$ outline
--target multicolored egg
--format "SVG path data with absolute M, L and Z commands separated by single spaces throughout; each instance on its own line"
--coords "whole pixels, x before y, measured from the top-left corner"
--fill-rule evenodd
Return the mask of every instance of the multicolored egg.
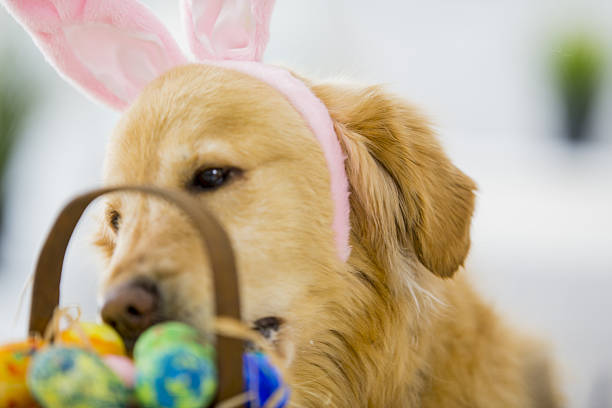
M 243 354 L 243 372 L 246 388 L 256 400 L 248 404 L 249 407 L 267 407 L 270 402 L 270 408 L 283 408 L 288 403 L 290 394 L 289 389 L 283 382 L 280 374 L 276 368 L 272 365 L 265 354 L 257 352 L 251 352 Z
M 91 408 L 95 407 L 114 408 L 123 408 L 127 405 L 130 396 L 127 388 L 123 383 L 102 361 L 97 355 L 80 348 L 72 348 L 57 346 L 52 346 L 37 353 L 31 365 L 27 379 L 28 386 L 38 402 L 45 408 Z
M 179 322 L 172 321 L 158 324 L 153 326 L 148 329 L 139 337 L 134 349 L 134 358 L 137 359 L 145 352 L 146 353 L 168 342 L 175 343 L 201 343 L 201 336 L 194 328 L 186 324 Z
M 155 326 L 145 332 L 136 343 L 134 351 L 136 371 L 135 388 L 136 396 L 141 406 L 145 408 L 193 408 L 207 406 L 214 397 L 217 387 L 217 374 L 215 364 L 215 352 L 211 345 L 202 343 L 198 334 L 193 328 L 178 322 L 170 322 Z
M 71 346 L 86 347 L 91 346 L 95 352 L 101 355 L 126 355 L 126 351 L 125 346 L 120 336 L 110 325 L 87 322 L 77 322 L 78 327 L 73 327 L 60 333 L 59 338 L 60 343 Z M 87 338 L 83 339 L 83 334 Z
M 33 397 L 30 393 L 26 382 L 26 378 L 31 358 L 34 354 L 44 343 L 40 340 L 32 339 L 21 342 L 8 344 L 0 347 L 0 407 L 23 408 L 28 408 L 37 406 Z

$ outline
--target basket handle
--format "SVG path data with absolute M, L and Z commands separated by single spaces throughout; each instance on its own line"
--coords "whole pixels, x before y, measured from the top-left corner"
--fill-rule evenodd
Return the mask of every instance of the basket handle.
M 29 328 L 30 333 L 42 335 L 59 303 L 61 273 L 66 249 L 74 229 L 85 210 L 93 200 L 108 193 L 123 192 L 143 193 L 163 199 L 173 204 L 184 212 L 198 231 L 211 266 L 215 296 L 215 310 L 217 317 L 227 317 L 241 321 L 238 283 L 234 257 L 228 236 L 220 225 L 196 200 L 186 193 L 149 186 L 121 186 L 94 190 L 75 197 L 63 209 L 57 218 L 47 237 L 39 256 L 35 272 L 31 304 Z M 219 387 L 216 401 L 226 400 L 243 392 L 242 359 L 244 344 L 242 340 L 217 334 L 217 353 L 219 377 Z

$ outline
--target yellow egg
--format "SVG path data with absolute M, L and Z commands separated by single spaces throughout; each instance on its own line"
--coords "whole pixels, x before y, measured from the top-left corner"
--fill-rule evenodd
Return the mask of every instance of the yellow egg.
M 42 341 L 34 339 L 30 339 L 25 341 L 0 346 L 0 407 L 23 408 L 28 408 L 37 406 L 26 385 L 26 377 L 32 355 L 43 345 Z
M 87 348 L 88 344 L 83 337 L 84 334 L 95 352 L 101 355 L 126 355 L 125 346 L 120 336 L 110 325 L 87 322 L 79 322 L 77 327 L 73 327 L 60 333 L 58 341 L 62 344 Z

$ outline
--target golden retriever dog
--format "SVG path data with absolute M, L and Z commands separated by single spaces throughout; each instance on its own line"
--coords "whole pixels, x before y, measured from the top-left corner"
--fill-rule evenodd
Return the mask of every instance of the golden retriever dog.
M 560 406 L 550 365 L 543 347 L 509 328 L 474 292 L 461 269 L 469 250 L 475 183 L 448 160 L 425 120 L 409 104 L 378 87 L 361 88 L 308 81 L 282 69 L 259 63 L 267 41 L 273 0 L 212 1 L 182 0 L 184 21 L 192 54 L 204 64 L 190 64 L 161 22 L 141 4 L 133 0 L 6 0 L 2 2 L 30 33 L 49 61 L 67 78 L 95 98 L 124 112 L 107 148 L 104 177 L 106 185 L 143 184 L 188 191 L 217 217 L 227 230 L 237 258 L 244 320 L 280 354 L 291 393 L 290 407 L 404 407 L 552 408 Z M 137 194 L 116 194 L 108 198 L 96 241 L 105 258 L 102 318 L 119 331 L 130 349 L 144 329 L 161 320 L 180 320 L 205 331 L 211 327 L 213 298 L 210 271 L 197 234 L 183 214 L 167 203 Z M 330 164 L 329 144 L 333 145 L 336 168 Z
M 513 331 L 480 299 L 467 282 L 461 268 L 470 247 L 470 222 L 474 206 L 475 183 L 448 160 L 425 120 L 412 107 L 378 87 L 354 88 L 329 84 L 310 84 L 311 89 L 328 107 L 347 159 L 346 166 L 350 184 L 351 256 L 346 264 L 338 259 L 331 230 L 332 204 L 326 160 L 310 129 L 284 97 L 268 85 L 242 73 L 218 67 L 191 65 L 174 69 L 151 83 L 124 115 L 109 144 L 105 164 L 105 181 L 107 185 L 146 184 L 190 191 L 223 223 L 231 238 L 237 257 L 245 320 L 266 335 L 285 359 L 292 391 L 291 407 L 559 407 L 545 355 L 537 345 Z M 186 219 L 168 204 L 147 197 L 125 194 L 110 197 L 97 242 L 107 260 L 105 287 L 112 304 L 117 288 L 138 288 L 129 310 L 115 307 L 103 315 L 131 344 L 144 327 L 158 320 L 177 319 L 205 329 L 211 320 L 212 297 L 210 277 L 198 238 Z

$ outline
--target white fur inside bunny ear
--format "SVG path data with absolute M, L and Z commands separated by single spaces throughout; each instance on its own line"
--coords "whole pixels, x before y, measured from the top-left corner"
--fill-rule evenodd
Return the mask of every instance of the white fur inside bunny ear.
M 134 0 L 5 0 L 6 7 L 31 35 L 47 59 L 63 76 L 95 98 L 117 109 L 125 109 L 137 96 L 146 84 L 170 68 L 188 62 L 164 26 L 146 7 Z
M 199 60 L 243 60 L 260 61 L 268 41 L 269 35 L 269 24 L 275 0 L 181 0 L 183 22 L 192 52 Z

